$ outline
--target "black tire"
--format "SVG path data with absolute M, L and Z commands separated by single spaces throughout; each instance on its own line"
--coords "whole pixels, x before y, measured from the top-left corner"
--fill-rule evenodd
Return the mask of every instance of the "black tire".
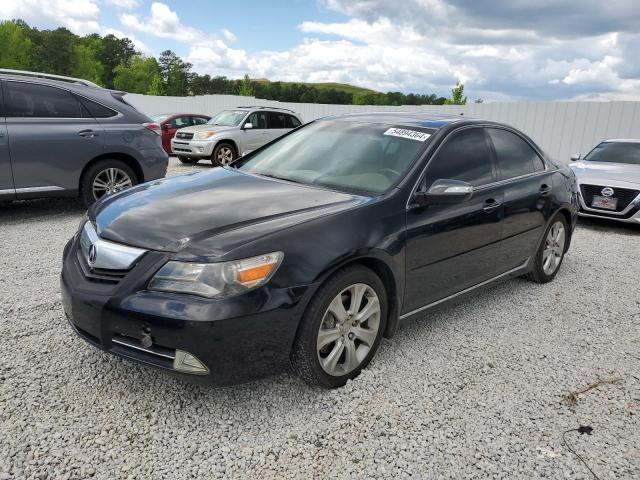
M 184 164 L 196 164 L 199 160 L 198 158 L 181 156 L 179 156 L 177 157 L 180 162 Z
M 131 181 L 131 186 L 137 185 L 139 183 L 139 179 L 131 168 L 125 163 L 123 161 L 111 159 L 105 159 L 97 162 L 90 166 L 83 174 L 80 181 L 80 197 L 84 204 L 88 207 L 94 203 L 98 198 L 94 197 L 93 186 L 95 178 L 106 170 L 112 168 L 119 169 L 127 175 Z
M 561 213 L 557 213 L 553 218 L 544 232 L 540 246 L 539 246 L 534 259 L 534 263 L 532 271 L 525 275 L 524 278 L 537 283 L 548 283 L 554 279 L 561 267 L 566 252 L 570 234 L 566 218 Z M 543 257 L 547 242 L 548 235 L 551 230 L 557 223 L 560 223 L 564 229 L 564 241 L 562 245 L 562 253 L 558 264 L 553 272 L 549 273 L 545 272 Z
M 238 158 L 236 150 L 232 144 L 225 142 L 219 142 L 214 149 L 211 158 L 211 163 L 215 166 L 222 166 L 227 164 L 233 161 Z M 220 161 L 219 157 L 221 152 L 226 149 L 230 152 L 232 158 L 228 161 L 224 162 Z
M 291 354 L 291 363 L 294 371 L 309 385 L 330 388 L 342 387 L 349 379 L 355 378 L 369 363 L 375 354 L 380 343 L 386 326 L 388 311 L 388 304 L 386 291 L 384 285 L 378 276 L 371 270 L 363 266 L 358 265 L 345 268 L 337 272 L 322 285 L 312 299 L 301 321 Z M 367 355 L 354 370 L 344 375 L 338 376 L 331 375 L 324 370 L 320 363 L 317 346 L 318 334 L 325 314 L 334 298 L 350 286 L 360 283 L 365 284 L 374 290 L 378 297 L 380 305 L 380 320 L 376 338 Z

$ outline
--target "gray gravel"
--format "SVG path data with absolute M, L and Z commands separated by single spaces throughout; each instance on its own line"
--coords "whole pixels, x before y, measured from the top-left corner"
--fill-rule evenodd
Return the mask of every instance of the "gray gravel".
M 591 478 L 587 470 L 562 444 L 561 432 L 586 424 L 595 428 L 592 436 L 569 433 L 567 439 L 601 478 L 640 478 L 640 228 L 600 222 L 582 222 L 561 271 L 553 283 L 541 286 L 517 279 L 487 289 L 471 299 L 406 323 L 391 341 L 384 341 L 369 369 L 345 387 L 335 391 L 311 389 L 290 374 L 230 388 L 208 388 L 184 384 L 156 371 L 104 354 L 75 337 L 64 318 L 57 291 L 62 247 L 75 229 L 83 212 L 78 202 L 63 200 L 19 202 L 0 208 L 0 348 L 0 479 L 11 478 L 354 478 Z M 620 383 L 602 386 L 581 395 L 573 408 L 563 401 L 563 396 L 600 378 L 622 378 Z M 209 167 L 176 166 L 172 160 L 171 173 Z

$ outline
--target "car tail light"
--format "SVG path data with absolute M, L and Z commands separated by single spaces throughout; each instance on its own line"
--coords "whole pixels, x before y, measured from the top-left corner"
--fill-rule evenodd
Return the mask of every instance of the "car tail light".
M 161 135 L 161 128 L 159 124 L 158 123 L 146 122 L 148 123 L 143 123 L 143 126 L 153 132 L 159 135 Z

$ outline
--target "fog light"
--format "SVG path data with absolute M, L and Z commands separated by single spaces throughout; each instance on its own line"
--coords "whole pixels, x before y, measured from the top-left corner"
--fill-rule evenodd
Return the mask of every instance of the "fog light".
M 193 355 L 187 352 L 180 350 L 176 350 L 175 357 L 173 363 L 173 368 L 178 371 L 195 374 L 205 374 L 209 373 L 208 368 L 198 359 Z
M 204 150 L 204 148 L 202 147 L 197 147 L 196 149 L 198 153 L 202 153 Z

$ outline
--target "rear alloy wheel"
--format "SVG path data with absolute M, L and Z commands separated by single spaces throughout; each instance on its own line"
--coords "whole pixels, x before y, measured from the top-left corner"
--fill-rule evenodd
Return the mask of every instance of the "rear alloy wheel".
M 92 165 L 82 176 L 80 188 L 83 201 L 88 206 L 104 197 L 131 187 L 138 183 L 137 178 L 133 171 L 128 165 L 121 161 L 117 160 L 105 160 Z
M 533 270 L 525 277 L 538 283 L 546 283 L 554 279 L 563 260 L 566 249 L 568 226 L 565 218 L 561 213 L 552 220 L 545 233 L 544 239 L 539 248 L 535 257 Z
M 339 271 L 322 285 L 310 303 L 301 322 L 292 351 L 291 360 L 294 370 L 309 384 L 332 388 L 344 385 L 347 380 L 355 378 L 368 364 L 373 357 L 379 345 L 386 324 L 387 312 L 387 302 L 385 288 L 379 277 L 370 269 L 358 265 Z
M 225 143 L 219 143 L 215 148 L 212 157 L 212 162 L 214 166 L 223 166 L 227 165 L 232 162 L 236 159 L 236 154 L 235 150 L 231 144 Z

